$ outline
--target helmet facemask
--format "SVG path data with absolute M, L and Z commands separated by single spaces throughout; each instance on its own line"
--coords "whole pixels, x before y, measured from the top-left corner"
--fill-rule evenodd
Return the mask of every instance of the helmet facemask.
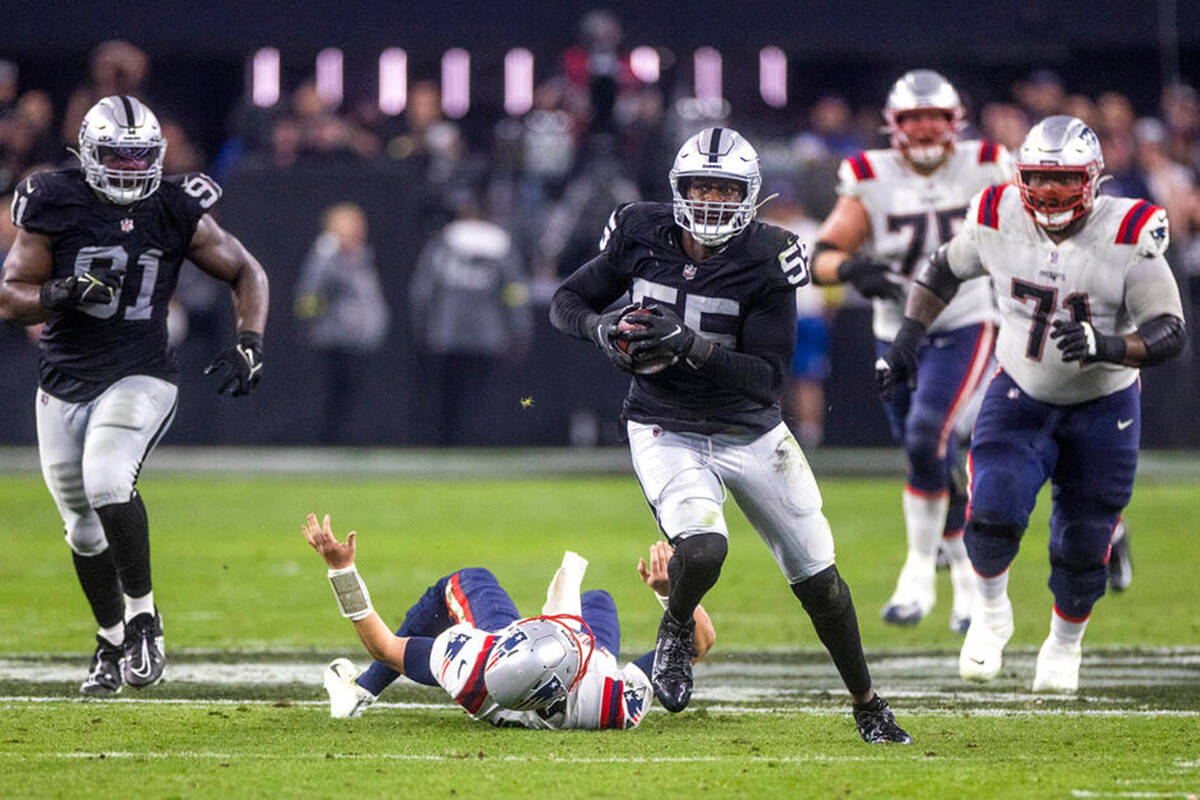
M 150 196 L 159 188 L 163 173 L 163 162 L 167 145 L 156 116 L 134 97 L 112 96 L 103 99 L 87 112 L 80 129 L 78 154 L 85 179 L 92 188 L 116 204 L 129 205 Z
M 933 169 L 942 163 L 953 150 L 955 140 L 962 125 L 962 108 L 930 108 L 928 109 L 910 109 L 897 113 L 885 112 L 891 147 L 902 152 L 907 160 L 916 167 L 922 169 Z M 934 111 L 944 115 L 947 123 L 942 134 L 934 143 L 917 144 L 904 130 L 905 117 L 920 111 Z
M 1098 170 L 1075 166 L 1052 166 L 1046 165 L 1017 170 L 1017 180 L 1023 203 L 1038 225 L 1052 231 L 1062 230 L 1091 209 L 1094 202 Z M 1038 173 L 1056 173 L 1062 175 L 1076 175 L 1080 177 L 1078 183 L 1066 184 L 1057 182 L 1035 186 L 1030 185 L 1030 179 Z
M 678 224 L 688 230 L 696 241 L 707 246 L 718 246 L 731 238 L 750 224 L 754 217 L 756 209 L 751 197 L 757 197 L 758 186 L 750 187 L 749 181 L 732 178 L 722 178 L 734 182 L 741 187 L 741 198 L 736 201 L 728 202 L 693 199 L 688 196 L 693 179 L 716 177 L 709 175 L 702 176 L 684 175 L 672 178 L 675 220 Z

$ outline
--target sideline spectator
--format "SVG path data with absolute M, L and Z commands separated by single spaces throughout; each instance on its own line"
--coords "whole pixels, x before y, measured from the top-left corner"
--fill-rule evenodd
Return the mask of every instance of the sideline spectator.
M 486 406 L 492 374 L 500 359 L 521 357 L 529 345 L 532 327 L 523 263 L 508 231 L 483 218 L 477 197 L 461 198 L 457 218 L 442 229 L 423 249 L 409 287 L 410 317 L 416 341 L 422 352 L 422 374 L 427 391 L 427 410 L 433 417 L 433 443 L 440 445 L 478 443 L 482 434 L 468 423 Z
M 349 442 L 356 404 L 370 369 L 368 355 L 382 346 L 388 330 L 390 314 L 384 299 L 372 249 L 367 242 L 368 226 L 365 212 L 356 204 L 345 203 L 331 206 L 324 214 L 322 232 L 313 243 L 296 288 L 295 314 L 304 325 L 304 333 L 310 345 L 321 354 L 320 368 L 326 401 L 320 427 L 320 441 L 324 444 Z

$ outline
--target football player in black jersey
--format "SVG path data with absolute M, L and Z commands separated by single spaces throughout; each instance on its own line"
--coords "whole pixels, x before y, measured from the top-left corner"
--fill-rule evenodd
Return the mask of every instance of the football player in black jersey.
M 689 703 L 691 684 L 692 612 L 703 595 L 716 583 L 727 552 L 728 534 L 722 508 L 726 486 L 769 548 L 833 659 L 854 701 L 854 715 L 864 741 L 909 743 L 912 739 L 898 726 L 886 702 L 873 691 L 850 593 L 835 567 L 833 540 L 815 479 L 797 442 L 781 420 L 780 400 L 794 345 L 796 288 L 809 282 L 807 253 L 792 233 L 754 220 L 761 180 L 756 152 L 736 131 L 714 126 L 689 139 L 679 151 L 669 175 L 673 204 L 637 203 L 617 207 L 600 242 L 601 253 L 568 277 L 553 296 L 550 318 L 560 331 L 591 341 L 619 368 L 634 375 L 623 409 L 636 476 L 663 532 L 676 550 L 669 564 L 670 596 L 660 625 L 651 680 L 667 710 L 679 711 Z M 626 294 L 635 305 L 604 311 Z
M 116 693 L 125 683 L 138 688 L 156 683 L 163 675 L 162 624 L 152 593 L 147 514 L 135 484 L 143 462 L 174 419 L 179 366 L 167 342 L 167 309 L 184 258 L 231 287 L 237 320 L 237 343 L 219 355 L 206 372 L 220 372 L 219 391 L 244 396 L 256 385 L 262 371 L 262 339 L 268 308 L 268 280 L 259 262 L 207 213 L 222 193 L 215 181 L 199 173 L 163 180 L 162 166 L 166 143 L 155 115 L 134 97 L 110 95 L 94 105 L 85 116 L 78 136 L 81 168 L 36 173 L 21 181 L 14 195 L 11 214 L 19 233 L 4 263 L 0 291 L 0 318 L 26 324 L 46 323 L 39 342 L 40 382 L 36 403 L 39 452 L 44 478 L 62 517 L 77 576 L 100 628 L 95 653 L 81 691 L 92 696 Z

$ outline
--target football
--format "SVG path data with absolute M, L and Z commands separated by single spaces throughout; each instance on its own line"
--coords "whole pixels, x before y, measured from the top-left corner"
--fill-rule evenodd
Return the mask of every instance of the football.
M 633 370 L 637 374 L 646 375 L 658 373 L 670 366 L 678 359 L 672 354 L 662 355 L 652 353 L 643 355 L 636 359 Z M 621 334 L 647 327 L 638 321 L 639 317 L 647 317 L 655 315 L 653 311 L 646 309 L 635 309 L 622 317 L 618 324 L 618 336 L 615 341 L 616 346 L 623 351 L 628 351 L 629 343 Z

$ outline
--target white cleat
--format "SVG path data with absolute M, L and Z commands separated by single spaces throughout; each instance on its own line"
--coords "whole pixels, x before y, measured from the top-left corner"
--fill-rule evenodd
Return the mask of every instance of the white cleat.
M 881 610 L 881 617 L 887 623 L 900 626 L 914 626 L 932 611 L 936 598 L 936 576 L 933 558 L 914 558 L 911 554 L 902 569 L 893 595 Z
M 1082 647 L 1065 647 L 1049 636 L 1040 648 L 1037 659 L 1035 675 L 1032 688 L 1034 692 L 1074 693 L 1078 691 L 1079 674 L 1082 652 Z
M 347 658 L 338 658 L 329 664 L 324 673 L 324 686 L 330 698 L 330 713 L 332 718 L 350 718 L 357 717 L 376 700 L 375 696 L 354 682 L 360 671 Z
M 975 682 L 988 682 L 994 679 L 1001 671 L 1003 650 L 1014 631 L 1011 602 L 1005 597 L 1001 609 L 985 609 L 981 602 L 975 606 L 959 657 L 959 672 L 962 679 Z

